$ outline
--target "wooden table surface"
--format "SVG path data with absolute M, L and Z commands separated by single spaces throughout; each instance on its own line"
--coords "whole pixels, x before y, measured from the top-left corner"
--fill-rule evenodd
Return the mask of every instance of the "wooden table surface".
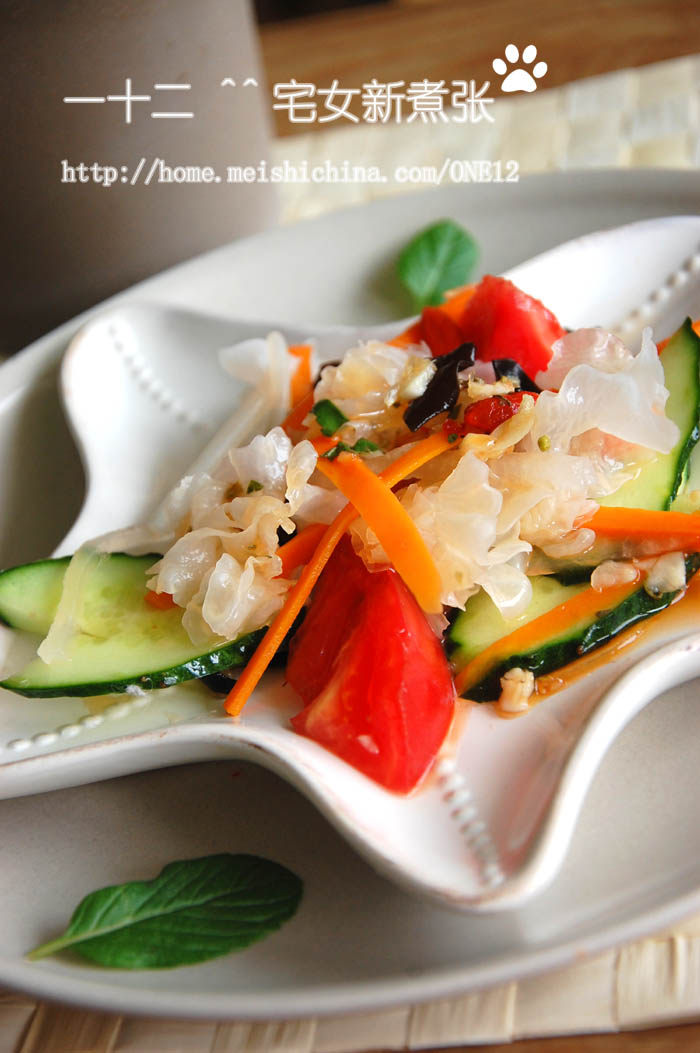
M 450 1053 L 681 1053 L 690 1053 L 700 1050 L 700 1025 L 693 1024 L 666 1028 L 617 1034 L 570 1036 L 545 1039 L 532 1039 L 505 1044 L 474 1046 L 450 1047 Z M 422 1053 L 448 1053 L 445 1049 L 436 1048 Z
M 554 87 L 582 78 L 700 52 L 700 0 L 531 0 L 390 0 L 370 7 L 348 9 L 265 26 L 260 31 L 263 57 L 270 86 L 293 78 L 326 87 L 336 78 L 343 87 L 360 87 L 366 80 L 473 79 L 495 81 L 491 63 L 511 41 L 521 48 L 532 42 L 550 66 L 541 86 Z M 468 1053 L 633 1053 L 677 1053 L 681 1050 L 700 1050 L 700 1023 L 636 1032 L 527 1040 L 509 1044 L 455 1047 Z M 292 125 L 284 114 L 275 115 L 278 136 L 325 129 L 328 125 Z
M 475 79 L 478 84 L 497 81 L 490 64 L 511 41 L 521 48 L 532 42 L 549 67 L 541 87 L 554 87 L 585 77 L 700 52 L 700 2 L 694 0 L 468 0 L 384 0 L 386 2 L 261 26 L 260 33 L 263 57 L 270 86 L 293 78 L 326 87 L 336 78 L 343 87 L 359 87 L 374 76 L 381 82 L 395 80 Z M 278 135 L 329 128 L 328 124 L 291 125 L 284 113 L 275 114 Z

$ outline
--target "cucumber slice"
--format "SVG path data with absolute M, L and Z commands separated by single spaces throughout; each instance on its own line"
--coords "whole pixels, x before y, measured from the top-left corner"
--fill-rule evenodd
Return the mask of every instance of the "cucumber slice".
M 666 608 L 678 598 L 684 590 L 652 596 L 641 587 L 630 594 L 615 607 L 565 627 L 559 634 L 535 640 L 527 651 L 510 655 L 494 648 L 493 660 L 479 678 L 464 688 L 462 695 L 479 702 L 496 700 L 501 694 L 500 679 L 508 669 L 518 667 L 532 671 L 537 677 L 565 666 L 607 642 L 626 629 Z M 458 616 L 450 631 L 450 642 L 454 649 L 450 657 L 459 669 L 490 645 L 507 636 L 519 626 L 535 619 L 584 589 L 585 585 L 561 585 L 545 577 L 532 578 L 533 599 L 525 613 L 518 619 L 507 621 L 489 599 L 490 610 L 484 606 L 483 592 L 468 601 L 465 611 Z M 700 567 L 700 553 L 686 557 L 686 577 L 687 581 Z M 488 620 L 488 630 L 483 624 Z
M 516 618 L 506 620 L 488 595 L 482 590 L 469 599 L 464 611 L 460 612 L 451 627 L 449 634 L 451 657 L 456 666 L 460 668 L 498 640 L 525 624 L 563 603 L 587 587 L 589 583 L 563 584 L 553 576 L 536 576 L 531 579 L 532 589 L 532 598 L 525 612 Z
M 206 648 L 192 643 L 181 623 L 182 609 L 156 610 L 146 602 L 146 573 L 156 557 L 135 557 L 117 554 L 103 557 L 96 566 L 84 591 L 78 618 L 79 630 L 71 640 L 65 657 L 48 665 L 36 657 L 20 672 L 2 682 L 2 686 L 28 697 L 86 696 L 126 692 L 131 686 L 151 690 L 246 664 L 262 635 L 263 629 Z M 57 559 L 22 566 L 0 573 L 0 618 L 13 627 L 45 636 L 55 614 L 68 559 Z
M 59 559 L 43 561 L 22 565 L 0 573 L 0 621 L 13 628 L 45 636 L 53 620 L 61 594 L 63 578 L 71 557 L 67 556 Z M 37 592 L 36 585 L 38 578 L 42 582 L 41 589 Z
M 687 476 L 682 488 L 671 505 L 671 509 L 689 514 L 700 511 L 700 445 L 695 445 L 688 461 Z
M 690 456 L 700 436 L 700 339 L 694 331 L 689 317 L 670 340 L 660 355 L 669 396 L 666 406 L 666 415 L 678 425 L 680 432 L 679 440 L 668 455 L 659 454 L 642 467 L 638 475 L 612 494 L 600 500 L 599 504 L 608 506 L 644 508 L 651 510 L 667 510 L 684 490 Z

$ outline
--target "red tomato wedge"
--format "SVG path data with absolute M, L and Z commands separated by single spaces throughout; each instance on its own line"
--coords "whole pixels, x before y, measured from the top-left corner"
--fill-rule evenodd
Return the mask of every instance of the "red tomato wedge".
M 392 568 L 369 572 L 346 539 L 335 553 L 319 581 L 309 613 L 292 643 L 286 678 L 308 704 L 291 722 L 296 731 L 313 739 L 391 791 L 406 793 L 413 789 L 428 770 L 448 731 L 453 715 L 455 694 L 450 671 L 442 647 L 408 588 Z
M 355 619 L 355 613 L 363 594 L 364 579 L 369 573 L 354 552 L 350 539 L 346 536 L 338 545 L 313 590 L 312 601 L 303 623 L 291 641 L 286 677 L 305 703 L 312 702 L 330 679 L 333 663 Z
M 454 320 L 440 307 L 427 307 L 422 310 L 421 319 L 422 337 L 429 347 L 433 357 L 439 357 L 449 353 L 459 347 L 464 341 L 460 328 Z
M 467 303 L 458 321 L 464 340 L 476 344 L 478 358 L 483 361 L 490 361 L 495 358 L 510 358 L 519 363 L 532 379 L 541 370 L 545 370 L 551 358 L 551 348 L 554 341 L 564 335 L 565 331 L 553 314 L 539 301 L 521 291 L 511 282 L 503 278 L 487 275 L 482 280 Z

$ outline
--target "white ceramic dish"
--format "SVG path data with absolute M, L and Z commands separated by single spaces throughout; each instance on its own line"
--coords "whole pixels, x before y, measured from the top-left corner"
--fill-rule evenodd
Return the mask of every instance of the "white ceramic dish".
M 460 714 L 429 780 L 409 799 L 390 795 L 324 750 L 290 731 L 289 718 L 299 703 L 293 692 L 266 676 L 239 722 L 230 721 L 208 691 L 193 683 L 146 696 L 84 701 L 67 699 L 32 705 L 9 695 L 4 698 L 7 726 L 0 792 L 6 796 L 73 785 L 190 760 L 254 756 L 303 791 L 378 871 L 405 887 L 445 905 L 474 910 L 518 907 L 550 882 L 565 855 L 583 796 L 603 754 L 630 717 L 670 683 L 664 673 L 674 665 L 671 655 L 645 662 L 644 689 L 616 690 L 611 703 L 600 696 L 648 644 L 620 656 L 538 708 L 527 720 L 504 726 L 488 706 Z M 232 442 L 232 426 L 240 443 L 280 421 L 274 408 L 251 428 L 246 407 L 260 397 L 222 371 L 217 352 L 236 339 L 236 324 L 213 316 L 160 306 L 125 303 L 99 313 L 72 339 L 61 366 L 61 397 L 87 472 L 87 495 L 80 515 L 57 551 L 65 553 L 113 526 L 144 521 L 166 491 L 183 475 L 218 462 Z M 594 317 L 606 328 L 629 330 L 630 341 L 639 342 L 641 322 L 652 322 L 659 337 L 671 331 L 686 314 L 700 315 L 700 216 L 675 216 L 642 221 L 573 239 L 507 272 L 526 291 L 543 297 L 558 316 L 576 328 Z M 284 328 L 284 335 L 291 344 L 316 336 L 321 361 L 334 360 L 371 330 Z M 253 370 L 257 354 L 266 355 L 264 339 L 239 343 L 233 354 Z M 677 638 L 694 625 L 692 613 L 652 639 L 651 647 Z M 395 335 L 405 324 L 397 322 L 375 328 L 373 335 Z M 594 708 L 601 709 L 583 735 L 583 724 Z M 624 270 L 629 257 L 640 261 L 632 273 Z
M 245 971 L 248 964 L 249 953 L 239 959 L 191 970 L 159 976 L 149 977 L 146 984 L 133 982 L 133 978 L 93 973 L 86 979 L 86 970 L 61 963 L 48 963 L 45 967 L 25 966 L 19 960 L 19 953 L 32 943 L 34 931 L 40 936 L 47 931 L 42 925 L 60 924 L 62 916 L 52 913 L 50 919 L 40 919 L 42 904 L 48 909 L 49 895 L 42 890 L 41 903 L 37 903 L 33 925 L 38 927 L 22 931 L 22 925 L 17 926 L 18 917 L 16 907 L 14 916 L 5 920 L 10 928 L 6 935 L 14 937 L 5 943 L 14 949 L 15 958 L 10 957 L 5 975 L 8 980 L 22 985 L 53 992 L 55 996 L 88 1000 L 97 1004 L 121 1005 L 131 1009 L 144 1008 L 150 1011 L 210 1013 L 214 1015 L 277 1015 L 298 1012 L 339 1010 L 363 1005 L 382 1004 L 399 999 L 429 997 L 433 994 L 487 982 L 545 966 L 558 958 L 563 961 L 573 950 L 588 947 L 598 941 L 598 945 L 618 937 L 623 931 L 609 919 L 604 917 L 604 911 L 610 900 L 599 885 L 597 904 L 584 910 L 564 911 L 556 922 L 556 891 L 572 867 L 570 862 L 564 873 L 547 896 L 550 906 L 541 916 L 549 921 L 538 934 L 531 931 L 525 938 L 518 931 L 523 923 L 527 929 L 528 911 L 536 918 L 539 900 L 530 907 L 507 915 L 507 921 L 504 928 L 504 919 L 496 920 L 492 918 L 472 919 L 472 927 L 461 928 L 462 919 L 452 919 L 452 924 L 467 937 L 471 934 L 476 940 L 472 952 L 479 943 L 479 949 L 469 965 L 456 964 L 454 936 L 443 945 L 447 958 L 441 957 L 441 944 L 450 925 L 441 925 L 440 919 L 445 913 L 415 904 L 408 909 L 425 938 L 419 948 L 412 942 L 410 955 L 402 961 L 393 955 L 398 942 L 395 925 L 411 901 L 395 892 L 394 909 L 387 912 L 386 900 L 373 922 L 364 929 L 373 945 L 383 948 L 382 955 L 390 954 L 391 963 L 386 970 L 367 961 L 368 947 L 363 954 L 357 946 L 358 939 L 356 934 L 351 946 L 341 950 L 336 946 L 335 965 L 331 975 L 342 975 L 340 987 L 328 985 L 323 978 L 328 976 L 329 958 L 323 954 L 310 957 L 307 948 L 305 961 L 310 968 L 304 980 L 299 984 L 294 968 L 290 968 L 290 975 L 285 978 L 274 967 L 264 983 L 265 990 L 261 993 L 258 982 L 251 991 L 250 974 Z M 623 178 L 619 175 L 601 176 L 592 179 L 595 192 L 591 201 L 591 191 L 577 187 L 577 179 L 571 179 L 568 194 L 563 191 L 564 181 L 551 179 L 533 180 L 531 184 L 532 190 L 528 196 L 526 183 L 520 191 L 526 197 L 519 203 L 531 219 L 537 200 L 547 200 L 541 196 L 547 183 L 551 194 L 552 187 L 560 190 L 564 199 L 568 198 L 566 215 L 569 225 L 578 208 L 581 228 L 587 220 L 588 229 L 604 224 L 609 214 L 605 211 L 617 194 L 619 207 L 614 220 L 630 218 L 629 205 L 631 195 L 638 208 L 637 215 L 667 211 L 697 211 L 699 203 L 688 182 L 685 187 L 687 203 L 682 200 L 683 184 L 678 177 L 666 177 L 666 191 L 675 190 L 675 195 L 664 205 L 662 201 L 663 195 L 650 184 L 648 175 L 637 174 Z M 678 845 L 667 844 L 665 855 L 657 853 L 658 862 L 666 861 L 667 866 L 660 865 L 651 877 L 651 884 L 645 884 L 646 903 L 642 905 L 637 897 L 636 913 L 631 904 L 634 899 L 625 880 L 629 876 L 619 859 L 611 874 L 612 887 L 619 889 L 613 899 L 619 897 L 624 904 L 618 920 L 621 926 L 633 927 L 636 921 L 638 932 L 646 925 L 652 925 L 662 913 L 664 920 L 674 915 L 673 911 L 688 909 L 688 903 L 683 903 L 681 897 L 691 893 L 695 886 L 696 875 L 689 882 L 687 873 L 680 878 L 673 863 L 674 855 L 678 856 Z M 396 203 L 392 201 L 386 209 L 371 209 L 374 213 L 369 245 L 364 248 L 384 249 L 383 232 L 387 235 L 386 242 L 403 238 L 408 223 L 404 203 L 404 214 L 395 210 Z M 344 865 L 335 877 L 339 885 L 335 897 L 318 900 L 309 895 L 304 910 L 307 925 L 319 932 L 316 920 L 309 912 L 317 912 L 319 920 L 323 916 L 332 926 L 343 923 L 344 917 L 331 918 L 335 901 L 346 911 L 349 888 L 343 887 L 349 871 Z M 205 287 L 208 291 L 219 277 L 222 266 L 227 266 L 229 275 L 235 271 L 235 259 L 232 268 L 230 259 L 225 263 L 220 252 L 189 265 L 188 286 L 192 292 Z M 416 203 L 425 208 L 426 200 L 417 199 L 411 202 L 410 218 L 412 230 L 420 222 L 449 211 L 469 224 L 470 219 L 463 200 L 461 209 L 451 195 L 430 195 L 430 206 L 420 218 L 416 218 Z M 95 880 L 82 880 L 79 884 L 81 892 L 95 885 L 143 873 L 143 867 L 135 869 L 136 857 L 130 857 L 129 870 L 125 875 L 123 868 L 118 872 L 95 870 L 93 866 L 86 866 L 80 871 L 80 861 L 72 857 L 68 861 L 67 870 L 80 873 L 83 879 L 93 876 Z M 301 231 L 300 243 L 308 245 L 325 225 L 325 238 L 342 237 L 346 216 L 337 216 L 297 231 L 290 231 L 285 235 L 289 241 L 288 251 L 299 251 L 298 244 L 294 244 L 294 237 Z M 50 340 L 5 368 L 5 380 L 22 365 L 26 367 L 49 367 L 53 357 L 60 352 L 59 336 L 51 344 Z M 161 303 L 167 299 L 167 291 L 169 287 L 179 302 L 183 267 L 176 272 L 150 283 L 150 298 L 161 298 Z M 361 287 L 361 281 L 368 265 L 376 258 L 369 255 L 361 266 L 357 260 L 354 264 L 354 285 L 349 274 L 343 279 L 347 289 L 350 303 Z M 148 857 L 154 860 L 150 870 L 158 869 L 167 859 L 174 858 L 172 851 L 168 852 L 169 836 L 163 836 L 157 846 L 160 855 L 154 851 L 152 836 L 148 842 L 150 849 Z M 284 934 L 280 935 L 269 943 L 270 951 L 266 954 L 263 944 L 255 954 L 260 955 L 264 963 L 262 970 L 264 974 L 275 960 L 275 953 L 285 947 Z M 197 835 L 187 850 L 176 851 L 176 855 L 198 854 L 201 835 L 205 837 L 207 845 L 220 844 L 221 830 L 207 839 L 204 831 L 197 828 Z M 315 859 L 313 868 L 296 866 L 306 879 L 311 891 L 322 891 L 314 883 L 314 876 L 324 871 L 324 859 Z M 277 853 L 267 852 L 293 864 L 299 857 L 296 851 L 297 844 L 304 844 L 304 836 L 298 837 L 293 845 L 280 845 Z M 236 848 L 241 847 L 247 850 L 256 850 L 256 837 L 250 838 L 251 830 L 244 824 L 245 829 L 236 832 Z M 11 402 L 6 403 L 8 412 L 2 422 L 7 425 L 13 407 L 26 415 L 28 411 L 20 389 Z M 92 787 L 88 789 L 68 791 L 72 794 L 81 793 L 80 801 L 88 804 L 95 794 L 106 787 Z M 226 990 L 230 989 L 232 973 L 235 977 L 236 997 L 231 996 L 217 1001 L 216 991 L 222 991 L 221 981 Z M 378 879 L 365 874 L 363 878 L 363 886 L 370 890 L 375 887 L 387 889 Z M 55 448 L 55 465 L 63 464 L 68 471 L 73 463 L 67 453 L 62 463 L 60 446 Z M 30 802 L 7 802 L 3 806 L 3 815 L 12 815 L 13 809 L 34 803 Z M 326 286 L 317 284 L 307 302 L 307 317 L 312 315 L 312 301 L 316 299 L 319 286 L 325 291 Z M 201 979 L 203 986 L 192 997 L 183 1001 L 182 992 L 192 988 L 192 984 L 198 985 Z M 297 936 L 303 945 L 303 914 L 287 931 L 296 927 Z M 412 981 L 406 977 L 406 969 L 419 968 L 421 975 L 419 982 Z M 59 799 L 66 794 L 57 794 L 43 800 L 45 807 L 50 811 L 52 801 L 59 807 Z M 362 903 L 354 902 L 358 920 L 369 902 L 362 897 Z M 499 262 L 497 258 L 487 262 L 488 269 L 502 269 L 507 259 Z M 606 197 L 606 207 L 602 209 L 603 216 L 596 210 L 595 197 Z M 274 244 L 283 235 L 277 234 L 270 238 L 275 254 L 281 251 L 279 244 Z M 673 894 L 668 887 L 660 894 L 658 886 L 659 880 L 670 883 L 674 889 Z M 601 850 L 612 847 L 609 841 L 596 844 L 596 852 L 599 858 Z M 174 773 L 163 773 L 159 776 L 140 777 L 132 782 L 150 778 L 164 780 Z M 36 788 L 42 787 L 40 766 L 35 766 Z M 283 843 L 290 827 L 285 821 L 279 830 Z M 40 390 L 31 380 L 27 386 L 35 398 Z M 245 776 L 249 779 L 259 780 L 265 776 L 256 771 Z M 248 263 L 255 255 L 255 246 L 248 245 Z M 263 312 L 269 316 L 280 315 L 279 311 L 269 307 Z M 655 829 L 650 819 L 651 832 L 664 837 L 663 829 Z M 590 873 L 585 866 L 578 869 L 577 878 Z M 619 746 L 610 755 L 618 758 L 616 773 L 619 768 Z M 214 982 L 214 989 L 210 986 L 212 973 L 221 979 Z M 35 856 L 33 865 L 41 868 L 41 859 Z M 241 327 L 241 335 L 246 335 L 251 327 Z M 685 736 L 678 736 L 680 745 L 687 743 Z M 372 979 L 376 981 L 370 990 L 365 984 Z M 143 1001 L 144 989 L 148 991 L 149 1002 Z M 493 240 L 482 234 L 486 244 L 492 244 Z M 12 878 L 21 878 L 13 866 Z M 68 898 L 64 912 L 69 910 L 72 900 Z M 20 554 L 29 557 L 38 553 L 30 551 Z M 590 917 L 600 912 L 601 916 L 596 922 Z M 74 719 L 71 714 L 61 720 L 69 722 Z M 629 802 L 631 807 L 636 806 L 632 794 Z M 689 857 L 681 856 L 692 867 L 692 861 Z M 50 388 L 47 388 L 48 404 L 51 402 Z M 575 842 L 573 857 L 580 838 L 580 833 Z M 405 941 L 399 940 L 397 945 L 406 948 Z M 546 220 L 551 219 L 551 206 L 546 215 Z M 188 972 L 189 980 L 179 981 Z M 658 707 L 654 705 L 649 713 L 655 713 Z M 84 838 L 87 831 L 83 828 L 80 835 Z M 485 941 L 477 937 L 478 933 L 486 937 Z M 504 935 L 510 931 L 511 936 L 504 940 Z M 536 248 L 544 248 L 545 243 L 540 243 Z M 69 518 L 66 510 L 63 523 Z M 13 900 L 8 887 L 9 902 Z M 335 844 L 330 835 L 329 845 Z M 18 494 L 18 513 L 21 514 Z M 603 188 L 607 183 L 607 190 L 603 195 Z M 122 864 L 127 863 L 122 853 Z M 259 248 L 261 239 L 255 239 Z M 98 862 L 107 862 L 101 856 Z M 168 829 L 167 834 L 178 832 Z M 295 796 L 289 791 L 291 801 Z M 573 916 L 577 918 L 572 928 Z M 647 749 L 654 744 L 647 742 Z M 12 888 L 22 887 L 13 883 Z M 383 222 L 385 230 L 379 230 Z M 41 477 L 37 481 L 40 490 Z M 610 766 L 608 760 L 604 772 Z M 214 849 L 205 846 L 204 851 Z M 576 928 L 580 936 L 576 940 Z M 310 931 L 305 938 L 311 939 Z M 234 257 L 237 252 L 229 250 Z M 617 886 L 622 879 L 622 888 Z M 571 227 L 564 233 L 571 233 Z M 10 559 L 19 558 L 13 554 Z M 199 282 L 195 279 L 199 272 Z M 653 905 L 657 913 L 650 909 Z M 24 855 L 22 863 L 28 858 Z M 161 993 L 156 996 L 157 988 Z M 559 235 L 554 240 L 561 240 Z M 242 838 L 242 845 L 237 838 Z M 57 893 L 60 899 L 60 888 Z M 142 713 L 150 712 L 150 708 Z

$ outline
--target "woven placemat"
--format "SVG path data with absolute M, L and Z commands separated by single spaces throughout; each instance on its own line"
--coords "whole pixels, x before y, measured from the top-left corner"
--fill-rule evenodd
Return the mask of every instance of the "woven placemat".
M 672 931 L 548 974 L 461 997 L 365 1015 L 271 1023 L 228 1023 L 134 1018 L 52 1006 L 15 993 L 0 991 L 0 1053 L 323 1053 L 344 1053 L 372 1049 L 392 1050 L 507 1041 L 515 1038 L 612 1031 L 700 1019 L 700 918 L 692 918 Z M 441 165 L 446 157 L 468 160 L 517 160 L 521 173 L 583 167 L 618 166 L 690 167 L 700 164 L 700 55 L 633 70 L 624 71 L 525 96 L 497 99 L 493 106 L 494 121 L 465 127 L 448 121 L 435 125 L 427 136 L 406 125 L 365 126 L 283 138 L 274 145 L 274 161 L 374 165 Z M 381 197 L 421 188 L 421 184 L 401 185 L 390 180 L 386 183 L 279 184 L 285 223 Z
M 392 177 L 397 166 L 421 167 L 430 166 L 441 169 L 444 161 L 517 161 L 520 173 L 603 167 L 692 167 L 700 164 L 700 56 L 691 56 L 631 70 L 625 70 L 529 95 L 499 96 L 488 109 L 493 120 L 466 125 L 447 119 L 426 127 L 410 123 L 367 124 L 281 138 L 274 145 L 272 163 L 288 162 L 293 166 L 349 163 L 367 169 L 374 165 L 389 177 L 387 182 L 287 182 L 279 184 L 283 222 L 291 222 L 383 197 L 412 192 L 434 185 L 428 182 L 399 183 Z
M 580 1033 L 608 1032 L 694 1020 L 700 1018 L 700 921 L 697 917 L 676 931 L 635 943 L 542 976 L 464 996 L 368 1014 L 270 1023 L 231 1023 L 123 1017 L 42 1004 L 16 994 L 0 992 L 0 1053 L 187 1053 L 355 1053 L 364 1050 L 396 1050 L 509 1041 L 513 1039 Z

